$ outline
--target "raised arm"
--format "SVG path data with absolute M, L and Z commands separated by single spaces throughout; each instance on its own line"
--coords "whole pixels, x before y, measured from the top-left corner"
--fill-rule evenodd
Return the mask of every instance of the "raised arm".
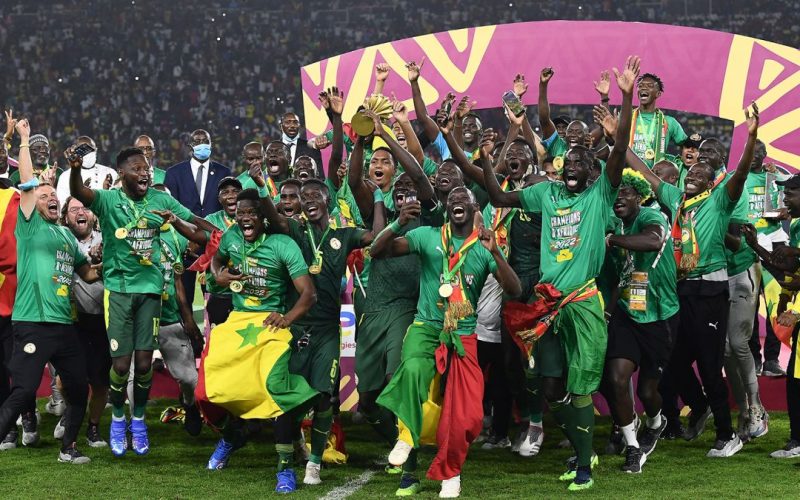
M 411 253 L 407 239 L 398 235 L 402 232 L 402 227 L 409 223 L 410 221 L 419 217 L 421 210 L 421 206 L 418 200 L 410 203 L 404 204 L 401 208 L 398 219 L 383 230 L 378 235 L 374 240 L 371 247 L 370 254 L 372 258 L 379 259 L 405 255 Z
M 521 201 L 519 195 L 519 191 L 512 191 L 506 192 L 501 189 L 491 165 L 489 154 L 494 147 L 494 139 L 485 135 L 481 142 L 480 151 L 480 162 L 483 170 L 484 180 L 484 188 L 489 196 L 490 202 L 495 208 L 502 207 L 521 207 Z
M 392 93 L 392 98 L 393 118 L 400 127 L 406 139 L 406 146 L 408 151 L 421 166 L 424 161 L 425 156 L 420 143 L 408 117 L 408 112 L 404 103 L 400 101 Z
M 94 191 L 86 186 L 83 181 L 81 173 L 82 165 L 82 159 L 73 153 L 75 146 L 73 145 L 63 153 L 68 162 L 70 169 L 69 185 L 71 196 L 79 200 L 84 206 L 89 207 L 93 202 L 95 198 Z
M 458 148 L 463 150 L 464 145 L 462 127 L 464 119 L 471 111 L 477 103 L 476 101 L 471 101 L 470 96 L 466 95 L 461 98 L 461 99 L 456 109 L 454 125 L 452 129 L 456 138 Z M 453 154 L 451 147 L 451 154 Z
M 610 75 L 607 69 L 601 72 L 600 81 L 593 81 L 596 90 L 600 96 L 601 106 L 608 109 L 609 105 L 610 76 Z
M 343 96 L 343 92 L 336 87 L 332 87 L 325 92 L 320 94 L 320 99 L 324 107 L 327 102 L 327 108 L 332 124 L 332 147 L 328 165 L 327 176 L 331 183 L 338 189 L 341 187 L 341 181 L 338 175 L 338 169 L 342 162 L 344 149 L 344 144 L 342 115 L 344 103 Z
M 389 65 L 385 63 L 378 63 L 375 68 L 375 77 L 376 79 L 373 94 L 383 94 L 383 90 L 385 85 L 385 82 L 389 74 Z
M 453 133 L 454 125 L 456 118 L 456 113 L 452 112 L 446 123 L 438 125 L 442 134 L 452 155 L 452 159 L 456 162 L 466 177 L 483 186 L 483 175 L 482 171 L 468 160 L 461 146 L 457 141 Z
M 428 114 L 426 107 L 421 94 L 418 81 L 421 69 L 425 61 L 424 56 L 419 65 L 413 61 L 409 61 L 406 65 L 409 81 L 411 86 L 413 103 L 417 121 L 422 125 L 425 135 L 429 141 L 433 141 L 437 138 L 439 131 L 437 124 Z
M 748 133 L 748 138 L 741 158 L 734 173 L 731 176 L 726 185 L 729 198 L 733 201 L 738 201 L 742 194 L 747 177 L 750 170 L 750 165 L 753 159 L 757 135 L 759 120 L 759 110 L 754 100 L 752 103 L 752 115 L 748 109 L 745 109 L 745 114 Z
M 550 79 L 554 76 L 553 68 L 547 67 L 541 70 L 539 84 L 538 109 L 539 121 L 542 128 L 542 135 L 545 140 L 550 138 L 556 131 L 555 126 L 551 118 L 548 96 L 548 86 Z
M 498 248 L 495 239 L 494 232 L 490 229 L 482 227 L 479 232 L 479 238 L 482 244 L 491 254 L 495 262 L 497 269 L 494 273 L 494 275 L 504 292 L 512 298 L 517 297 L 522 293 L 521 283 L 518 277 L 511 267 L 507 262 L 502 253 Z
M 364 167 L 364 146 L 365 138 L 360 136 L 356 140 L 350 159 L 350 165 L 348 171 L 348 184 L 351 190 L 363 217 L 370 217 L 372 210 L 372 193 L 363 181 L 364 177 L 363 173 Z
M 252 166 L 249 171 L 249 175 L 259 188 L 259 192 L 260 204 L 270 227 L 275 229 L 276 232 L 283 234 L 289 234 L 289 226 L 288 219 L 279 213 L 266 189 L 266 182 L 263 177 L 263 172 L 259 166 Z
M 620 184 L 625 164 L 625 159 L 627 147 L 627 138 L 629 137 L 632 118 L 632 104 L 633 90 L 639 73 L 640 59 L 636 56 L 628 56 L 625 68 L 621 74 L 617 68 L 613 68 L 617 83 L 623 95 L 619 124 L 616 131 L 615 143 L 609 155 L 605 171 L 611 185 L 616 188 Z
M 30 128 L 27 119 L 23 119 L 14 124 L 21 141 L 19 151 L 18 166 L 20 178 L 20 186 L 33 180 L 33 169 L 29 146 Z M 20 209 L 27 220 L 30 217 L 36 206 L 36 194 L 34 188 L 20 191 Z

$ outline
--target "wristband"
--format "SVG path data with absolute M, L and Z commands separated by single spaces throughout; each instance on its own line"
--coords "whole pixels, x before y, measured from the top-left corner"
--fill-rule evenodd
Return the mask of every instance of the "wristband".
M 260 198 L 269 198 L 269 192 L 267 189 L 266 185 L 258 187 L 258 193 Z
M 402 231 L 402 227 L 399 223 L 399 220 L 395 220 L 388 226 L 391 231 L 399 235 Z
M 20 144 L 19 147 L 20 149 L 23 148 L 29 147 L 29 144 L 27 143 L 23 144 Z
M 21 190 L 25 192 L 31 191 L 40 185 L 39 179 L 35 177 L 32 179 L 24 183 L 19 184 L 18 187 Z
M 607 103 L 609 102 L 609 98 L 607 97 L 605 98 L 601 98 L 601 103 Z
M 383 203 L 384 199 L 382 191 L 378 189 L 373 192 L 373 195 L 374 203 Z

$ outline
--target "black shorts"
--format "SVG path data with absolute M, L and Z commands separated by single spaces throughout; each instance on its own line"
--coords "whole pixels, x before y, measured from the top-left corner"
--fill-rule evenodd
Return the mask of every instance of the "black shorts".
M 620 308 L 616 308 L 610 320 L 608 327 L 608 345 L 605 359 L 615 359 L 620 358 L 627 359 L 635 363 L 639 369 L 640 376 L 659 380 L 668 363 L 672 348 L 671 333 L 668 320 L 663 320 L 647 323 L 638 323 L 633 320 Z
M 108 387 L 110 382 L 110 369 L 112 364 L 109 347 L 109 341 L 106 330 L 103 314 L 94 314 L 78 313 L 78 321 L 76 325 L 86 362 L 86 367 L 89 384 L 95 387 Z

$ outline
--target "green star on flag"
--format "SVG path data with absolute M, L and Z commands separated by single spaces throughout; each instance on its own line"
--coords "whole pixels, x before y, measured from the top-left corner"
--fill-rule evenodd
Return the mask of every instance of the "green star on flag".
M 262 332 L 263 328 L 256 326 L 250 322 L 247 327 L 240 330 L 236 330 L 236 333 L 243 337 L 242 343 L 239 347 L 239 349 L 249 344 L 255 346 L 257 346 L 258 335 Z

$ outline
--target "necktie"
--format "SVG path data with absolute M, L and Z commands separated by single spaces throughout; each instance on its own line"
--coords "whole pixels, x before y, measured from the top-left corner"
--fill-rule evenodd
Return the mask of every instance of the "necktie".
M 196 188 L 202 205 L 203 199 L 202 183 L 203 177 L 203 173 L 204 165 L 200 164 L 198 168 L 197 173 L 195 178 Z

